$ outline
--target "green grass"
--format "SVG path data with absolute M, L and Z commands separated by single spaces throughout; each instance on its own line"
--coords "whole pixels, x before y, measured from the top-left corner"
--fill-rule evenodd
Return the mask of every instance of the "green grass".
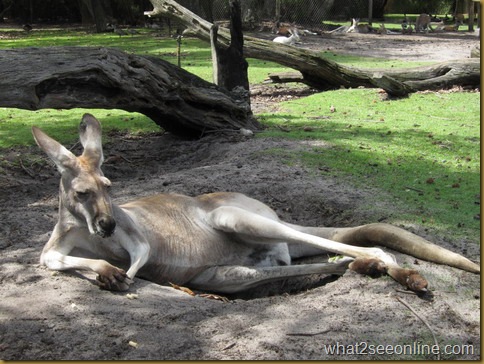
M 316 94 L 307 98 L 284 103 L 279 112 L 272 114 L 262 114 L 259 119 L 270 128 L 261 136 L 269 136 L 327 142 L 329 146 L 314 146 L 312 150 L 294 155 L 282 150 L 272 151 L 287 159 L 288 163 L 300 161 L 321 173 L 344 179 L 358 186 L 378 187 L 393 197 L 402 222 L 418 224 L 438 229 L 454 236 L 468 237 L 475 241 L 479 241 L 480 221 L 474 218 L 480 211 L 480 206 L 476 204 L 480 190 L 480 93 L 446 93 L 412 94 L 409 98 L 391 101 L 381 101 L 376 90 L 341 90 Z M 330 105 L 335 105 L 336 113 L 330 112 Z M 279 126 L 292 131 L 288 133 L 280 130 Z
M 132 36 L 120 36 L 114 33 L 87 33 L 83 30 L 55 29 L 38 30 L 27 33 L 22 31 L 6 30 L 0 30 L 0 33 L 8 37 L 0 40 L 0 49 L 31 47 L 70 46 L 99 46 L 116 48 L 131 53 L 142 55 L 156 56 L 177 65 L 177 41 L 170 37 L 158 37 L 156 32 L 149 30 L 140 30 L 140 34 Z M 181 66 L 186 70 L 212 83 L 212 62 L 209 44 L 195 38 L 183 38 L 181 49 Z M 267 78 L 268 73 L 274 72 L 289 71 L 289 68 L 284 68 L 275 63 L 261 60 L 249 59 L 249 80 L 250 84 L 260 83 Z
M 83 30 L 69 29 L 56 29 L 36 30 L 29 33 L 17 30 L 2 29 L 0 33 L 7 37 L 0 40 L 0 49 L 31 47 L 70 46 L 100 46 L 117 48 L 127 52 L 143 55 L 156 56 L 177 65 L 177 43 L 172 37 L 158 37 L 156 32 L 149 30 L 139 30 L 140 34 L 132 36 L 120 36 L 114 33 L 87 33 Z M 212 82 L 212 62 L 209 44 L 195 38 L 183 38 L 181 49 L 181 66 L 188 71 L 208 81 Z M 427 61 L 406 62 L 380 58 L 362 57 L 343 55 L 333 52 L 323 51 L 322 55 L 334 61 L 345 65 L 366 68 L 383 68 L 414 67 L 431 63 Z M 266 79 L 269 73 L 278 72 L 286 72 L 292 70 L 271 62 L 249 58 L 249 84 L 259 84 Z
M 76 140 L 77 126 L 83 112 L 90 112 L 103 119 L 103 124 L 106 130 L 130 128 L 132 132 L 139 133 L 148 132 L 160 129 L 150 119 L 142 115 L 119 110 L 46 110 L 32 111 L 4 108 L 0 108 L 0 148 L 7 148 L 19 145 L 30 145 L 34 143 L 30 131 L 32 124 L 43 128 L 62 142 L 72 142 Z M 0 49 L 31 47 L 70 46 L 100 46 L 117 48 L 127 52 L 143 55 L 157 56 L 173 64 L 177 64 L 177 44 L 175 40 L 169 37 L 158 37 L 156 32 L 148 30 L 140 30 L 138 35 L 121 37 L 113 33 L 94 34 L 77 29 L 55 29 L 35 30 L 29 33 L 22 30 L 6 29 L 0 29 Z M 183 68 L 208 81 L 212 81 L 212 64 L 210 48 L 207 43 L 195 38 L 183 38 L 181 53 L 181 63 Z M 272 62 L 250 59 L 249 80 L 251 84 L 261 83 L 271 72 L 291 70 Z
M 102 121 L 103 127 L 103 137 L 106 139 L 111 131 L 128 131 L 133 134 L 150 133 L 161 130 L 152 120 L 141 114 L 137 113 L 130 113 L 120 110 L 104 110 L 100 109 L 92 110 L 77 109 L 65 110 L 59 110 L 47 109 L 36 111 L 31 111 L 9 108 L 0 108 L 0 150 L 18 146 L 27 146 L 34 145 L 34 141 L 31 133 L 31 126 L 35 125 L 42 129 L 55 139 L 62 143 L 71 144 L 77 141 L 79 137 L 78 130 L 79 122 L 84 112 L 91 112 Z
M 315 146 L 307 152 L 295 154 L 286 150 L 272 150 L 290 163 L 303 163 L 315 173 L 327 174 L 351 185 L 374 187 L 393 197 L 397 217 L 391 222 L 414 223 L 437 229 L 448 236 L 465 237 L 479 241 L 480 223 L 473 217 L 480 212 L 476 200 L 480 184 L 479 93 L 444 93 L 414 94 L 405 100 L 381 101 L 376 90 L 357 89 L 326 92 L 282 104 L 277 114 L 260 114 L 260 120 L 270 128 L 260 135 L 315 141 Z M 82 113 L 91 112 L 102 120 L 106 139 L 112 130 L 128 130 L 133 133 L 147 133 L 160 130 L 157 126 L 145 116 L 120 110 L 44 110 L 34 111 L 0 108 L 0 150 L 18 146 L 34 145 L 30 127 L 35 124 L 63 143 L 74 143 L 78 138 L 77 129 Z M 59 46 L 102 46 L 115 47 L 128 52 L 157 56 L 176 64 L 176 41 L 167 37 L 159 38 L 151 31 L 146 30 L 135 36 L 120 37 L 114 34 L 88 34 L 83 30 L 49 29 L 28 33 L 16 30 L 1 30 L 0 48 Z M 184 38 L 182 46 L 182 67 L 209 81 L 213 78 L 209 45 L 197 39 Z M 339 63 L 365 68 L 388 68 L 421 65 L 425 62 L 401 62 L 390 60 L 339 55 L 332 52 L 324 52 L 325 56 Z M 249 59 L 249 80 L 252 85 L 262 82 L 269 73 L 289 70 L 271 62 Z M 277 126 L 291 129 L 290 133 L 282 132 Z M 330 104 L 336 107 L 336 113 L 329 113 Z M 328 143 L 330 147 L 316 146 L 322 142 Z M 310 127 L 312 131 L 305 131 L 304 127 Z

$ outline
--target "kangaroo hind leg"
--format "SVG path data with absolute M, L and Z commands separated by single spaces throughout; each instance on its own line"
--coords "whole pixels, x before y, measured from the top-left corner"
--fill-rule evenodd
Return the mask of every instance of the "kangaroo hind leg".
M 208 221 L 214 229 L 237 235 L 242 240 L 264 244 L 271 244 L 283 242 L 290 244 L 296 243 L 314 247 L 319 249 L 323 252 L 330 252 L 356 258 L 356 257 L 377 258 L 388 264 L 395 264 L 394 258 L 378 248 L 367 248 L 354 246 L 299 231 L 279 221 L 273 220 L 238 207 L 228 206 L 223 206 L 215 209 L 207 215 Z
M 288 278 L 308 275 L 313 274 L 331 274 L 342 275 L 347 270 L 348 265 L 352 260 L 351 258 L 343 259 L 336 263 L 324 263 L 295 265 L 264 267 L 224 266 L 216 266 L 208 268 L 188 283 L 189 286 L 198 289 L 228 294 L 241 292 L 261 284 Z

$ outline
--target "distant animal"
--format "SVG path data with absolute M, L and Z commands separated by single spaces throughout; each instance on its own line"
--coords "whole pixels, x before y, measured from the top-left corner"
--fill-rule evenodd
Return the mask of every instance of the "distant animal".
M 407 29 L 407 28 L 409 24 L 408 18 L 407 18 L 406 14 L 404 14 L 404 18 L 401 23 L 402 32 Z
M 291 35 L 290 37 L 280 36 L 273 39 L 273 42 L 278 43 L 289 45 L 292 45 L 299 41 L 300 41 L 300 37 L 296 28 L 290 29 Z
M 137 29 L 132 28 L 128 28 L 127 27 L 126 32 L 132 35 L 135 35 L 140 33 L 136 30 Z
M 455 24 L 451 25 L 443 25 L 443 24 L 436 27 L 436 31 L 442 31 L 449 32 L 458 31 L 459 27 L 462 25 L 461 22 L 457 21 Z
M 404 14 L 404 18 L 401 23 L 401 26 L 402 30 L 401 29 L 402 34 L 412 34 L 414 30 L 412 26 L 412 24 L 406 15 L 407 14 Z
M 120 28 L 117 28 L 117 26 L 114 30 L 114 32 L 120 36 L 120 37 L 126 35 L 128 35 L 128 33 L 124 30 Z
M 248 8 L 242 20 L 245 25 L 250 29 L 254 29 L 255 25 L 255 18 L 253 14 L 252 15 L 252 10 L 249 8 Z
M 353 18 L 352 20 L 352 24 L 347 31 L 347 33 L 353 32 L 356 33 L 360 33 L 365 34 L 370 33 L 375 31 L 375 29 L 368 24 L 360 24 L 358 18 Z
M 393 31 L 386 28 L 384 24 L 380 24 L 380 27 L 375 31 L 379 34 L 386 35 L 396 35 L 401 33 L 394 31 Z M 407 28 L 408 30 L 408 27 Z
M 305 29 L 301 31 L 303 36 L 314 35 L 318 35 L 318 33 L 308 30 L 309 29 Z
M 144 27 L 154 29 L 163 29 L 162 24 L 158 23 L 145 22 Z
M 453 16 L 453 20 L 455 23 L 460 22 L 458 23 L 463 24 L 465 19 L 464 14 L 460 13 L 455 13 Z
M 264 283 L 288 278 L 313 274 L 343 274 L 352 263 L 355 271 L 388 275 L 409 288 L 419 292 L 426 291 L 427 282 L 414 270 L 399 267 L 392 255 L 372 246 L 378 244 L 424 259 L 479 273 L 480 267 L 464 257 L 431 243 L 424 239 L 400 228 L 381 223 L 352 227 L 307 227 L 282 221 L 270 207 L 241 193 L 221 192 L 192 197 L 176 194 L 160 194 L 135 200 L 118 206 L 111 201 L 108 190 L 111 183 L 101 170 L 104 158 L 102 146 L 101 124 L 93 115 L 85 114 L 80 122 L 79 133 L 83 152 L 79 157 L 36 127 L 32 128 L 34 139 L 42 150 L 51 158 L 61 175 L 59 194 L 59 217 L 52 233 L 41 254 L 40 263 L 53 270 L 79 269 L 96 272 L 98 285 L 105 290 L 127 291 L 136 275 L 159 284 L 173 283 L 201 290 L 225 293 L 236 293 Z M 328 251 L 348 257 L 335 262 L 292 265 L 292 259 L 318 255 Z
M 386 28 L 384 24 L 380 24 L 380 27 L 378 28 L 377 33 L 382 35 L 386 35 L 388 34 L 388 30 Z
M 411 23 L 409 21 L 404 28 L 402 25 L 402 34 L 412 34 L 414 30 L 414 29 Z
M 295 23 L 290 23 L 292 24 L 286 23 L 285 23 L 278 22 L 278 21 L 273 24 L 273 33 L 284 36 L 288 36 L 292 35 L 292 29 L 295 28 L 296 28 Z
M 33 28 L 30 24 L 27 24 L 23 25 L 22 29 L 23 27 L 23 31 L 24 30 L 28 32 L 30 32 Z
M 433 31 L 433 29 L 431 26 L 431 18 L 429 14 L 423 13 L 417 17 L 415 24 L 415 31 L 418 32 L 424 32 Z

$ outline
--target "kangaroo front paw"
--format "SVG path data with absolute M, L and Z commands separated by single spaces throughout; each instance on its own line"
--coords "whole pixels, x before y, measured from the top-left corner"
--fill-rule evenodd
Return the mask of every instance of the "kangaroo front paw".
M 104 268 L 102 272 L 97 276 L 96 281 L 98 285 L 101 289 L 116 291 L 124 291 L 128 290 L 133 281 L 127 276 L 125 271 L 119 268 L 113 266 L 109 266 Z

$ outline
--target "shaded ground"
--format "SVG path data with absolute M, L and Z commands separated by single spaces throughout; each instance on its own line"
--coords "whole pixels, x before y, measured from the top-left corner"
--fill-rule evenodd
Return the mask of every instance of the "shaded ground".
M 53 273 L 38 265 L 39 254 L 48 238 L 57 218 L 58 175 L 36 147 L 4 152 L 0 157 L 0 295 L 0 359 L 14 360 L 41 359 L 347 359 L 436 358 L 425 345 L 433 345 L 434 341 L 428 328 L 394 296 L 402 297 L 432 327 L 445 359 L 480 359 L 480 277 L 451 268 L 430 264 L 397 253 L 399 261 L 420 271 L 431 283 L 436 298 L 431 302 L 397 291 L 401 288 L 390 279 L 372 279 L 349 272 L 339 279 L 327 281 L 322 277 L 285 281 L 258 289 L 241 298 L 233 297 L 229 304 L 193 296 L 138 279 L 130 292 L 138 295 L 138 299 L 128 299 L 125 293 L 113 293 L 99 290 L 90 280 L 95 276 L 87 273 L 84 280 L 78 273 Z M 212 134 L 198 141 L 183 141 L 166 134 L 154 134 L 142 139 L 118 134 L 105 145 L 105 173 L 113 182 L 112 194 L 118 203 L 141 196 L 162 192 L 196 194 L 222 190 L 243 192 L 270 205 L 286 220 L 307 225 L 352 225 L 380 220 L 398 219 L 398 211 L 392 211 L 392 201 L 376 189 L 356 190 L 349 182 L 343 183 L 322 175 L 315 175 L 300 165 L 288 165 L 270 150 L 277 149 L 312 149 L 312 143 L 258 138 L 246 138 L 233 134 L 220 138 Z M 419 226 L 405 226 L 410 230 L 475 260 L 480 261 L 479 246 L 450 237 L 440 241 Z M 267 88 L 254 89 L 254 104 L 257 110 L 275 107 L 277 102 L 309 91 L 269 93 Z M 339 355 L 326 353 L 326 345 L 339 344 Z M 375 354 L 376 345 L 392 345 L 385 354 Z M 411 346 L 421 352 L 414 355 L 399 354 Z M 459 41 L 458 55 L 467 42 Z M 438 43 L 431 43 L 439 53 Z

